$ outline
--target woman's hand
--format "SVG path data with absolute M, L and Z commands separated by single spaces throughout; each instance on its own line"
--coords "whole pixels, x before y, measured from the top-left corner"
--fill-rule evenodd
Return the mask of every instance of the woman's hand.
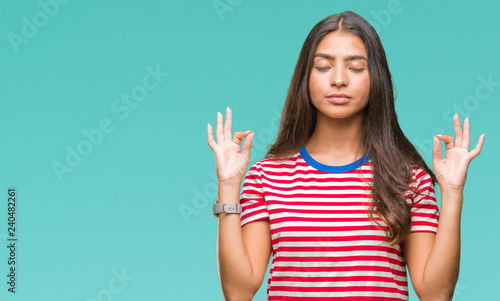
M 226 121 L 224 127 L 222 114 L 218 111 L 216 133 L 217 144 L 214 140 L 212 133 L 212 128 L 210 124 L 207 124 L 207 132 L 208 144 L 214 152 L 216 159 L 217 176 L 219 184 L 227 183 L 241 185 L 245 172 L 250 160 L 250 155 L 251 145 L 254 135 L 251 131 L 235 132 L 233 139 L 231 132 L 232 118 L 232 113 L 229 107 L 227 107 L 226 114 Z M 246 137 L 242 151 L 240 151 L 242 139 Z
M 437 135 L 434 139 L 432 167 L 435 173 L 439 186 L 443 189 L 454 191 L 463 192 L 469 163 L 474 158 L 480 153 L 484 140 L 484 133 L 480 136 L 477 144 L 473 150 L 469 152 L 470 138 L 470 127 L 468 118 L 465 119 L 463 132 L 461 124 L 457 113 L 453 116 L 456 138 L 455 142 L 452 136 L 444 135 Z M 440 140 L 445 142 L 445 158 L 442 159 Z

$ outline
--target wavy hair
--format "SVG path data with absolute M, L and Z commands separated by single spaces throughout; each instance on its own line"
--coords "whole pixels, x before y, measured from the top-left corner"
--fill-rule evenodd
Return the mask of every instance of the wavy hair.
M 399 125 L 395 109 L 395 101 L 392 78 L 389 69 L 384 49 L 377 33 L 365 19 L 350 10 L 344 12 L 326 17 L 314 26 L 308 35 L 302 47 L 291 81 L 282 113 L 276 141 L 268 148 L 265 158 L 289 157 L 296 153 L 310 138 L 315 128 L 317 109 L 313 106 L 310 98 L 309 81 L 315 53 L 320 42 L 328 33 L 336 31 L 351 32 L 363 41 L 367 51 L 370 82 L 369 101 L 363 113 L 362 130 L 362 145 L 372 160 L 373 172 L 371 203 L 367 213 L 369 218 L 386 232 L 386 240 L 391 246 L 404 240 L 411 231 L 411 207 L 414 203 L 414 197 L 410 193 L 411 205 L 406 202 L 408 190 L 418 194 L 415 188 L 411 187 L 413 167 L 417 165 L 424 169 L 430 176 L 434 185 L 436 181 L 436 177 L 415 148 L 405 136 Z M 374 219 L 375 212 L 387 224 L 388 230 Z

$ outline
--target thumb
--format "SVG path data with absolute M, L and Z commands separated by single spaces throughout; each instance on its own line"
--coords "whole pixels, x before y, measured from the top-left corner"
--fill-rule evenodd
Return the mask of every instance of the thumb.
M 253 139 L 255 133 L 253 132 L 249 134 L 245 140 L 243 146 L 242 153 L 245 157 L 249 157 L 250 155 L 251 146 Z

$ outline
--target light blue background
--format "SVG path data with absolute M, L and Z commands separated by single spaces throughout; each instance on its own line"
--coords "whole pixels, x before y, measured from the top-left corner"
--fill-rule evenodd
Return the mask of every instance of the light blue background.
M 480 133 L 487 132 L 483 152 L 470 164 L 465 195 L 462 220 L 462 262 L 454 300 L 485 300 L 497 295 L 499 262 L 498 215 L 500 208 L 497 153 L 499 148 L 498 115 L 500 108 L 499 3 L 494 1 L 476 1 L 458 5 L 456 1 L 277 1 L 219 0 L 232 8 L 219 16 L 212 1 L 72 1 L 59 5 L 58 10 L 27 42 L 14 47 L 9 38 L 13 34 L 21 35 L 25 16 L 31 23 L 36 15 L 43 24 L 43 10 L 37 1 L 3 1 L 0 5 L 0 97 L 2 114 L 0 120 L 0 200 L 0 300 L 19 300 L 115 300 L 222 300 L 216 265 L 216 222 L 210 210 L 215 196 L 215 159 L 206 141 L 206 123 L 215 124 L 217 111 L 225 112 L 226 105 L 233 109 L 233 130 L 251 130 L 256 132 L 251 163 L 261 159 L 268 144 L 274 141 L 281 110 L 302 43 L 312 27 L 326 16 L 348 10 L 358 13 L 376 27 L 386 51 L 397 92 L 397 110 L 401 127 L 431 166 L 431 136 L 441 133 L 454 135 L 450 115 L 459 109 L 461 119 L 470 116 L 472 144 L 476 144 Z M 70 173 L 64 173 L 60 182 L 52 166 L 55 161 L 64 164 L 68 146 L 74 149 L 86 139 L 81 131 L 95 129 L 103 118 L 111 120 L 114 130 L 103 137 Z M 14 186 L 18 193 L 17 228 L 17 291 L 15 295 L 7 292 L 7 190 Z M 169 73 L 125 119 L 111 109 L 113 102 L 142 85 L 148 66 Z M 480 91 L 490 95 L 474 102 L 477 87 L 489 76 L 497 84 L 488 90 L 483 86 Z M 113 282 L 122 269 L 134 278 L 125 282 Z M 267 277 L 255 299 L 265 300 Z M 120 291 L 107 295 L 109 282 Z M 181 210 L 193 210 L 191 215 L 182 214 Z M 418 300 L 412 290 L 409 299 Z

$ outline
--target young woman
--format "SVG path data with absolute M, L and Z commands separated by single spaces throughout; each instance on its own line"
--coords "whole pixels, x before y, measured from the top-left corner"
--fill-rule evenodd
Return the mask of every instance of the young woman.
M 231 133 L 232 111 L 227 107 L 225 125 L 221 112 L 217 115 L 216 143 L 209 123 L 207 130 L 208 144 L 215 154 L 218 180 L 218 204 L 242 204 L 242 214 L 227 212 L 218 214 L 218 266 L 223 295 L 228 300 L 251 300 L 261 286 L 271 254 L 272 262 L 267 288 L 268 300 L 408 300 L 407 267 L 415 291 L 421 300 L 451 300 L 458 276 L 460 256 L 460 223 L 464 184 L 470 161 L 480 153 L 484 140 L 482 133 L 475 148 L 469 152 L 470 135 L 469 120 L 465 118 L 463 131 L 458 115 L 454 116 L 455 137 L 444 135 L 434 137 L 432 172 L 400 129 L 395 111 L 392 81 L 384 50 L 377 34 L 367 21 L 353 12 L 347 11 L 323 19 L 309 33 L 300 53 L 283 110 L 277 140 L 268 151 L 265 158 L 252 165 L 246 174 L 254 134 L 249 131 Z M 441 190 L 441 208 L 439 212 L 434 192 L 436 180 Z M 445 156 L 442 160 L 440 141 L 446 144 Z M 240 187 L 243 180 L 243 189 L 240 196 Z

